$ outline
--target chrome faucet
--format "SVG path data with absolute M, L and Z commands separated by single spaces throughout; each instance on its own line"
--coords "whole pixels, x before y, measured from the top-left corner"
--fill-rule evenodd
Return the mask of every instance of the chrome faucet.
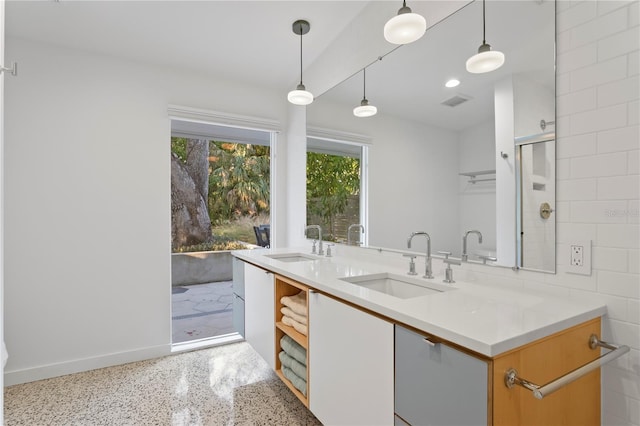
M 361 224 L 352 224 L 348 227 L 347 236 L 347 245 L 352 245 L 351 234 L 352 229 L 355 228 L 359 228 L 360 232 L 359 234 L 364 232 L 364 226 Z M 359 238 L 358 241 L 358 245 L 359 245 L 363 244 L 362 243 Z
M 321 225 L 310 225 L 305 227 L 305 236 L 309 237 L 307 236 L 308 232 L 306 232 L 310 229 L 317 229 L 318 235 L 319 246 L 318 253 L 319 255 L 323 255 L 324 253 L 322 239 L 322 230 L 320 226 Z
M 427 240 L 427 244 L 425 264 L 425 274 L 422 278 L 433 279 L 432 270 L 431 247 L 431 240 L 429 234 L 420 230 L 419 232 L 415 232 L 411 233 L 407 240 L 407 247 L 411 249 L 411 243 L 414 236 L 419 235 L 424 235 Z
M 482 235 L 480 231 L 476 230 L 469 230 L 464 234 L 463 239 L 463 246 L 461 258 L 461 261 L 468 261 L 467 246 L 467 238 L 469 234 L 476 234 L 478 237 L 478 241 L 481 245 L 482 243 Z

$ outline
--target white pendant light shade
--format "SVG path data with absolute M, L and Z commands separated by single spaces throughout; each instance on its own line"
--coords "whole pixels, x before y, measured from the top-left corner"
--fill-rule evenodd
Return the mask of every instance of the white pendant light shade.
M 468 72 L 477 74 L 491 72 L 501 67 L 505 61 L 505 55 L 499 51 L 492 51 L 490 45 L 486 43 L 486 27 L 485 4 L 485 0 L 483 0 L 483 40 L 481 45 L 478 49 L 478 53 L 469 58 L 466 62 L 466 68 Z
M 412 12 L 410 8 L 405 5 L 399 10 L 397 15 L 390 19 L 384 26 L 384 36 L 387 41 L 394 44 L 407 44 L 416 41 L 424 35 L 426 30 L 426 21 L 424 17 L 418 14 Z
M 312 92 L 307 91 L 302 81 L 302 36 L 310 31 L 310 23 L 304 20 L 297 20 L 292 24 L 292 29 L 295 34 L 300 36 L 300 82 L 297 86 L 296 89 L 289 92 L 287 98 L 290 103 L 303 106 L 311 104 L 314 99 Z
M 376 114 L 377 112 L 377 107 L 373 106 L 374 105 L 369 105 L 367 100 L 363 99 L 360 106 L 354 108 L 353 112 L 356 117 L 363 118 L 372 116 Z
M 488 44 L 483 44 L 480 48 L 478 53 L 469 58 L 466 63 L 466 68 L 468 72 L 477 74 L 491 72 L 501 67 L 505 61 L 505 55 L 499 51 L 491 51 Z M 487 46 L 489 48 L 483 50 L 483 46 Z
M 310 92 L 305 90 L 305 85 L 298 85 L 296 90 L 293 90 L 288 93 L 288 101 L 293 104 L 298 105 L 308 105 L 312 103 L 314 99 L 313 94 Z
M 360 118 L 371 117 L 377 113 L 377 108 L 374 106 L 369 104 L 369 102 L 366 98 L 366 67 L 363 70 L 363 98 L 359 106 L 355 107 L 353 111 L 354 115 Z

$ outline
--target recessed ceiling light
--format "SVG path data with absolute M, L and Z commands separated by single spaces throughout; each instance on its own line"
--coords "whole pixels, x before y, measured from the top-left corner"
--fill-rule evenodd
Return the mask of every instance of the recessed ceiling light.
M 452 88 L 458 86 L 460 83 L 460 81 L 456 79 L 451 79 L 445 83 L 445 86 L 448 88 Z

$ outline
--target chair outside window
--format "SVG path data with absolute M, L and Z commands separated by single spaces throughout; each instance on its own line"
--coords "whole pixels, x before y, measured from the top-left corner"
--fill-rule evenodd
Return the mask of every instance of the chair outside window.
M 253 227 L 256 237 L 257 245 L 263 247 L 270 248 L 270 225 L 261 225 L 259 226 L 255 226 Z

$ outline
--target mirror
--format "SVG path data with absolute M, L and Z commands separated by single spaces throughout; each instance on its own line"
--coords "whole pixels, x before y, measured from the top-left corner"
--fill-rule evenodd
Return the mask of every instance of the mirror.
M 491 1 L 486 1 L 486 42 L 506 55 L 505 64 L 494 72 L 472 75 L 464 69 L 466 60 L 475 53 L 482 42 L 482 1 L 474 1 L 428 29 L 424 37 L 414 43 L 397 47 L 392 46 L 366 67 L 366 99 L 378 108 L 378 115 L 366 118 L 354 117 L 353 109 L 363 98 L 363 72 L 358 69 L 348 78 L 320 96 L 307 109 L 308 133 L 343 134 L 371 139 L 362 165 L 368 174 L 367 193 L 368 216 L 364 218 L 370 246 L 407 250 L 407 236 L 414 231 L 426 231 L 431 237 L 432 252 L 445 251 L 456 257 L 463 256 L 463 236 L 469 231 L 480 231 L 482 243 L 477 233 L 469 233 L 466 241 L 468 261 L 546 271 L 555 270 L 555 142 L 547 136 L 555 131 L 555 1 L 549 0 Z M 522 220 L 534 206 L 539 218 L 540 206 L 530 200 L 542 198 L 549 204 L 550 214 L 542 226 Z M 544 171 L 544 196 L 540 196 L 542 177 L 516 176 L 532 170 L 525 155 L 534 155 L 536 172 Z M 546 242 L 536 246 L 536 257 L 547 260 L 534 263 L 529 242 L 537 240 Z M 535 187 L 535 197 L 516 190 L 528 186 Z M 416 238 L 412 250 L 421 251 L 427 244 Z M 461 82 L 457 87 L 445 87 L 445 83 L 454 78 Z

